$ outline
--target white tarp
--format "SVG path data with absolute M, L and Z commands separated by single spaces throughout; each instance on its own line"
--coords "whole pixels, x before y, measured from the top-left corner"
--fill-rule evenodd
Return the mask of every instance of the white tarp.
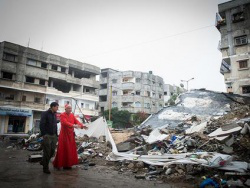
M 213 152 L 202 152 L 192 153 L 174 154 L 152 155 L 137 155 L 132 152 L 118 152 L 116 145 L 109 130 L 106 120 L 101 117 L 94 122 L 88 125 L 89 129 L 85 130 L 76 129 L 76 136 L 84 136 L 85 134 L 89 136 L 93 136 L 98 138 L 101 136 L 105 136 L 107 141 L 111 142 L 112 148 L 112 152 L 107 156 L 107 160 L 114 161 L 128 160 L 137 161 L 142 161 L 148 164 L 162 166 L 167 166 L 171 164 L 199 164 L 203 166 L 207 166 L 213 168 L 218 168 L 224 170 L 228 170 L 242 172 L 246 171 L 248 166 L 247 162 L 242 162 L 236 161 L 232 162 L 232 156 Z M 220 166 L 220 162 L 224 162 L 225 166 Z M 153 136 L 152 141 L 156 139 Z M 159 133 L 155 132 L 157 133 L 152 135 L 156 135 Z
M 150 133 L 148 137 L 145 141 L 150 144 L 154 143 L 158 141 L 161 141 L 167 138 L 168 136 L 167 134 L 163 134 L 161 133 L 159 128 L 154 129 L 151 133 Z

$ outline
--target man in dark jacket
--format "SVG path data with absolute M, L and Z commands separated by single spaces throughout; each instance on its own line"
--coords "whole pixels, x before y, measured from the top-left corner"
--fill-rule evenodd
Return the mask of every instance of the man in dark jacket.
M 57 102 L 52 102 L 50 105 L 50 109 L 42 113 L 41 117 L 40 126 L 41 136 L 43 136 L 43 156 L 41 164 L 43 165 L 43 172 L 49 174 L 50 174 L 49 166 L 49 162 L 52 157 L 54 154 L 56 146 L 57 140 L 57 120 L 56 113 L 58 109 L 59 105 Z

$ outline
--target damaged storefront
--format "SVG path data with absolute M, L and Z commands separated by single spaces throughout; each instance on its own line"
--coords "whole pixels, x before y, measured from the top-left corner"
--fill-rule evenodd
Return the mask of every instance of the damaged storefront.
M 22 108 L 12 107 L 8 106 L 10 107 L 0 107 L 0 134 L 21 134 L 26 133 L 32 128 L 33 116 L 32 110 L 28 108 Z

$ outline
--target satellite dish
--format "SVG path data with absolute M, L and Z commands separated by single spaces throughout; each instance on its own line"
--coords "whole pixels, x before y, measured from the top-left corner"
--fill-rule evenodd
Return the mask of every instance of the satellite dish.
M 184 86 L 181 82 L 180 86 L 183 88 L 184 88 Z

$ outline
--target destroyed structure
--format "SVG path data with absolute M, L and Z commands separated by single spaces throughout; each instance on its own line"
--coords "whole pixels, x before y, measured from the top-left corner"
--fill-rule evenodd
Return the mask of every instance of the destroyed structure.
M 144 112 L 148 114 L 156 113 L 158 111 L 163 108 L 164 104 L 164 89 L 163 91 L 164 82 L 162 78 L 158 76 L 152 74 L 152 70 L 148 73 L 139 72 L 135 71 L 119 71 L 107 68 L 101 70 L 100 81 L 99 100 L 100 110 L 102 112 L 105 110 L 109 109 L 110 103 L 114 109 L 116 107 L 120 110 L 127 110 L 131 113 Z M 110 90 L 112 85 L 112 91 Z
M 227 92 L 232 92 L 238 94 L 250 95 L 250 70 L 249 72 L 250 64 L 249 60 L 250 54 L 250 0 L 235 0 L 227 2 L 218 5 L 219 12 L 216 16 L 216 26 L 219 31 L 221 35 L 221 39 L 218 47 L 222 54 L 222 59 L 220 71 L 224 76 Z
M 0 43 L 0 127 L 0 134 L 21 133 L 26 133 L 33 128 L 39 131 L 39 124 L 41 113 L 49 108 L 50 103 L 54 101 L 59 102 L 59 113 L 64 111 L 64 105 L 68 103 L 72 104 L 73 110 L 77 116 L 82 116 L 83 112 L 87 117 L 98 116 L 98 111 L 97 106 L 98 100 L 98 96 L 96 91 L 99 87 L 99 83 L 96 79 L 96 76 L 100 74 L 100 69 L 98 67 L 88 64 L 69 59 L 56 55 L 51 54 L 41 51 L 4 41 Z

